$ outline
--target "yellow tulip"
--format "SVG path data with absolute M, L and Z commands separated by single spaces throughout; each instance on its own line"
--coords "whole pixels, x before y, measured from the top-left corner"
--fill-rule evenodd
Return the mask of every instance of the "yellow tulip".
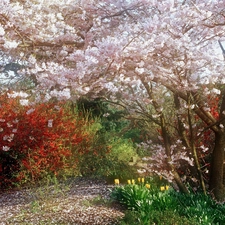
M 144 183 L 145 179 L 143 178 L 142 177 L 141 182 Z
M 167 186 L 166 184 L 165 189 L 168 190 L 169 188 L 168 184 Z
M 135 184 L 135 180 L 133 178 L 131 181 L 132 184 Z
M 131 180 L 128 180 L 127 183 L 130 184 L 131 184 Z
M 138 181 L 139 182 L 141 182 L 141 178 L 139 176 Z
M 164 185 L 163 187 L 162 185 L 160 188 L 161 191 L 164 191 L 165 189 Z
M 146 186 L 145 184 L 146 188 L 150 189 L 150 184 L 146 184 Z
M 115 179 L 115 181 L 114 179 L 115 185 L 119 185 L 120 181 L 119 183 L 119 179 Z

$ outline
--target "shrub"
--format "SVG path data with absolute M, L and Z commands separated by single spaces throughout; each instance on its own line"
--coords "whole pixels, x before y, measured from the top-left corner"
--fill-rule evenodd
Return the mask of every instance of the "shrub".
M 130 162 L 131 158 L 136 158 L 137 154 L 130 137 L 126 132 L 131 130 L 130 122 L 124 118 L 126 112 L 118 107 L 113 108 L 106 102 L 102 99 L 94 99 L 80 98 L 77 103 L 77 109 L 87 120 L 95 122 L 90 126 L 89 130 L 93 135 L 94 139 L 92 141 L 91 148 L 89 154 L 83 155 L 80 160 L 80 171 L 83 176 L 98 176 L 106 178 L 108 182 L 113 182 L 115 177 L 125 180 L 129 177 L 133 177 L 136 172 L 136 169 L 130 166 Z M 123 138 L 125 134 L 127 138 Z
M 109 142 L 111 146 L 110 157 L 111 157 L 118 160 L 119 161 L 123 161 L 123 162 L 128 164 L 133 158 L 137 157 L 137 154 L 133 145 L 133 142 L 129 139 L 123 139 L 118 137 L 114 137 L 114 138 L 109 139 Z
M 110 145 L 110 151 L 105 162 L 104 170 L 105 172 L 104 176 L 110 181 L 114 181 L 114 178 L 118 178 L 122 181 L 126 181 L 128 178 L 133 177 L 133 178 L 137 177 L 137 173 L 136 168 L 131 165 L 130 164 L 138 158 L 138 156 L 131 140 L 129 139 L 125 139 L 113 136 L 112 134 L 110 138 L 110 133 L 107 135 L 109 136 L 108 141 Z
M 110 151 L 110 148 L 105 137 L 106 136 L 97 132 L 101 129 L 101 125 L 100 120 L 96 119 L 86 123 L 88 124 L 85 128 L 91 138 L 89 141 L 89 147 L 86 151 L 85 154 L 81 154 L 79 158 L 78 164 L 80 173 L 83 176 L 103 176 L 105 168 L 105 166 L 107 163 L 107 158 Z M 87 121 L 90 121 L 88 120 L 84 119 Z
M 109 132 L 103 133 L 102 130 L 101 119 L 95 119 L 88 129 L 93 138 L 91 142 L 88 154 L 84 154 L 80 159 L 79 165 L 82 176 L 94 176 L 98 175 L 98 176 L 106 178 L 108 182 L 112 182 L 115 177 L 125 180 L 129 177 L 133 176 L 136 172 L 135 168 L 129 165 L 130 161 L 132 157 L 137 157 L 137 155 L 133 145 L 132 141 L 116 137 L 114 132 Z
M 65 103 L 63 102 L 56 105 L 52 103 L 42 103 L 31 106 L 21 106 L 18 98 L 9 98 L 5 95 L 2 95 L 0 99 L 1 104 L 0 111 L 0 127 L 1 131 L 0 136 L 0 174 L 1 178 L 0 185 L 1 187 L 19 183 L 34 182 L 47 174 L 53 174 L 57 175 L 60 170 L 67 168 L 75 168 L 80 155 L 85 154 L 89 146 L 89 142 L 91 138 L 87 132 L 82 128 L 86 126 L 85 121 L 80 119 L 64 107 Z

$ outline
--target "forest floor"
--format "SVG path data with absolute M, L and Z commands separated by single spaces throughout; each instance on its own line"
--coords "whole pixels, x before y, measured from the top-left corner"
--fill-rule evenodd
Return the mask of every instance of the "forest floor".
M 120 205 L 113 203 L 110 199 L 110 193 L 114 185 L 108 185 L 105 181 L 94 179 L 76 178 L 66 182 L 66 183 L 61 182 L 54 185 L 46 185 L 38 187 L 22 188 L 22 189 L 0 192 L 0 225 L 14 225 L 18 224 L 23 225 L 33 225 L 31 224 L 40 225 L 56 224 L 59 225 L 113 225 L 117 224 L 120 219 L 124 216 L 124 210 Z

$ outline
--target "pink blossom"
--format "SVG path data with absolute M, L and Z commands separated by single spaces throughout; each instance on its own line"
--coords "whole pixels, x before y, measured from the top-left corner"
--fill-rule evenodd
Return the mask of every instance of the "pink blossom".
M 10 149 L 11 148 L 7 146 L 3 146 L 2 149 L 4 151 L 9 151 Z

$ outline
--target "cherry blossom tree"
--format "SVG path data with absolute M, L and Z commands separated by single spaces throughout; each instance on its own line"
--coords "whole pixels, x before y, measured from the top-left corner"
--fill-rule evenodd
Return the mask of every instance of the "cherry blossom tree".
M 224 71 L 224 59 L 218 41 L 223 45 L 225 18 L 224 1 L 216 0 L 205 2 L 196 0 L 192 1 L 167 0 L 163 1 L 147 0 L 89 0 L 31 0 L 27 1 L 19 0 L 1 0 L 0 5 L 0 49 L 11 62 L 19 62 L 22 66 L 19 73 L 32 79 L 36 86 L 33 90 L 38 98 L 47 100 L 53 97 L 70 99 L 75 100 L 81 96 L 95 97 L 100 96 L 109 101 L 120 105 L 126 108 L 132 118 L 136 118 L 145 122 L 153 121 L 160 130 L 161 139 L 155 150 L 155 155 L 163 155 L 168 166 L 166 171 L 170 178 L 175 181 L 181 190 L 187 191 L 177 170 L 178 158 L 193 164 L 197 171 L 199 180 L 204 191 L 204 178 L 196 151 L 196 147 L 206 151 L 207 146 L 197 146 L 196 141 L 205 131 L 210 130 L 214 133 L 214 147 L 211 153 L 211 159 L 209 188 L 218 200 L 222 200 L 224 196 L 223 172 L 225 140 L 225 103 L 224 86 L 225 82 Z M 219 97 L 218 106 L 218 118 L 212 114 L 211 107 L 208 97 L 212 98 Z M 201 127 L 196 125 L 195 115 L 202 123 Z M 170 107 L 165 103 L 167 98 L 172 99 Z

